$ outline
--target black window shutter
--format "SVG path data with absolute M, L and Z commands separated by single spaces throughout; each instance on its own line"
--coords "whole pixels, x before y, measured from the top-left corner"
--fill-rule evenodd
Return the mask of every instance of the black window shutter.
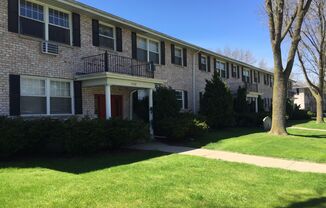
M 116 27 L 116 49 L 118 52 L 122 52 L 123 51 L 122 46 L 122 29 L 120 27 Z
M 161 65 L 165 65 L 165 42 L 163 41 L 161 41 Z
M 18 7 L 19 5 L 18 0 L 8 0 L 8 31 L 12 32 L 17 33 L 19 32 L 18 27 L 19 29 L 19 18 Z
M 252 84 L 253 82 L 253 72 L 254 71 L 250 70 L 250 80 Z
M 258 83 L 260 83 L 260 72 L 258 72 Z
M 18 75 L 11 75 L 13 74 L 9 75 L 9 110 L 10 116 L 16 116 L 20 115 L 20 76 Z
M 242 81 L 245 81 L 244 72 L 244 68 L 242 66 Z
M 214 64 L 213 62 L 214 70 L 216 70 L 216 66 L 217 68 L 216 63 L 216 58 L 213 59 Z
M 211 72 L 211 65 L 210 58 L 211 60 L 210 56 L 207 56 L 207 66 L 208 64 L 207 68 L 208 72 Z
M 230 76 L 229 69 L 229 64 L 230 63 L 226 62 L 226 75 L 228 80 Z
M 237 69 L 237 77 L 239 80 L 240 76 L 240 66 L 238 64 Z
M 174 64 L 175 64 L 175 45 L 173 44 L 171 44 L 171 63 Z
M 74 13 L 72 14 L 73 30 L 73 46 L 81 47 L 80 24 L 80 15 L 76 13 Z
M 183 48 L 183 66 L 187 66 L 187 49 L 185 48 Z
M 74 81 L 74 98 L 75 114 L 79 115 L 77 114 L 83 114 L 82 101 L 82 85 L 81 81 Z
M 186 91 L 184 91 L 184 108 L 187 109 L 188 109 L 188 92 Z
M 92 21 L 92 30 L 93 42 L 93 46 L 99 46 L 99 21 L 94 19 Z
M 202 69 L 201 60 L 201 53 L 198 53 L 198 64 L 199 70 L 204 70 Z
M 134 32 L 133 31 L 131 35 L 132 43 L 132 57 L 133 59 L 137 59 L 137 34 Z

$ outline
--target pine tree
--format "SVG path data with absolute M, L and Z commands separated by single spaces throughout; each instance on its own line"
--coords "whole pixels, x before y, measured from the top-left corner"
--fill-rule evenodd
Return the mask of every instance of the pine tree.
M 234 121 L 233 102 L 232 96 L 229 90 L 226 86 L 224 82 L 219 77 L 217 72 L 215 71 L 211 80 L 206 80 L 205 92 L 202 99 L 200 112 L 206 117 L 208 124 L 211 128 L 216 129 L 226 127 L 233 125 Z

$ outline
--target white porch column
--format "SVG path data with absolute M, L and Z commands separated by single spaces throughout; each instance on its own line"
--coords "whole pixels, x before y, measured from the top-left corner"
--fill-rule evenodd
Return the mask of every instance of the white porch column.
M 150 133 L 151 139 L 154 139 L 153 121 L 153 89 L 149 89 L 149 94 L 148 92 L 149 96 L 149 119 Z
M 110 119 L 111 117 L 111 86 L 108 84 L 106 84 L 105 87 L 105 91 L 106 107 L 106 119 Z

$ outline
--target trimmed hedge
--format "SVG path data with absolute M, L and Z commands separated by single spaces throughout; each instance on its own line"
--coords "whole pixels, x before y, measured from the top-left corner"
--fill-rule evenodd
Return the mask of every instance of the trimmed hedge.
M 171 118 L 165 118 L 157 122 L 156 130 L 155 130 L 157 135 L 163 136 L 167 137 L 168 140 L 178 141 L 185 140 L 192 138 L 192 139 L 200 136 L 204 134 L 208 129 L 209 128 L 206 122 L 198 118 L 191 114 L 179 114 L 178 116 Z
M 117 148 L 149 139 L 149 130 L 148 125 L 140 121 L 130 121 L 115 119 L 108 120 L 90 119 L 82 119 L 72 118 L 64 121 L 51 119 L 38 119 L 34 120 L 12 119 L 4 117 L 0 119 L 0 158 L 10 157 L 19 154 L 23 155 L 38 154 L 61 154 L 78 155 L 94 153 L 100 151 L 105 151 Z

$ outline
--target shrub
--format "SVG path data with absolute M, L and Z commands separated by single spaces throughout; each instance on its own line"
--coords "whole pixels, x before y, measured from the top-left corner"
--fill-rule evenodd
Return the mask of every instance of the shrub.
M 22 150 L 23 150 L 26 145 L 25 134 L 26 130 L 25 123 L 22 119 L 10 119 L 3 117 L 1 118 L 0 119 L 0 157 L 2 158 L 11 156 Z
M 99 151 L 117 148 L 140 141 L 144 141 L 149 139 L 149 135 L 148 126 L 142 122 L 138 121 L 128 121 L 116 119 L 106 120 L 92 119 L 84 119 L 80 120 L 72 118 L 65 121 L 49 119 L 42 119 L 28 120 L 18 119 L 0 118 L 0 158 L 9 157 L 18 154 L 30 155 L 31 154 L 64 154 L 77 155 L 94 153 Z
M 306 110 L 301 110 L 299 105 L 294 104 L 290 99 L 288 99 L 286 105 L 286 112 L 289 119 L 290 120 L 304 120 L 311 119 L 311 114 L 310 116 Z
M 211 80 L 206 80 L 205 92 L 202 99 L 201 104 L 200 112 L 206 117 L 208 125 L 212 128 L 216 129 L 226 127 L 233 125 L 234 121 L 233 102 L 232 96 L 229 90 L 224 83 L 220 78 L 217 72 L 215 71 Z
M 170 118 L 178 116 L 179 113 L 181 108 L 177 100 L 176 93 L 176 91 L 171 88 L 160 86 L 161 87 L 157 87 L 153 95 L 153 99 L 154 107 L 153 105 L 154 120 L 157 121 L 161 120 L 165 118 Z
M 234 111 L 239 114 L 245 113 L 249 113 L 250 111 L 249 104 L 248 106 L 247 99 L 247 90 L 248 89 L 239 87 L 237 91 L 237 95 L 235 99 L 234 100 Z
M 159 121 L 158 122 L 158 128 L 156 133 L 161 136 L 165 136 L 170 140 L 178 141 L 185 140 L 191 138 L 195 138 L 200 136 L 205 133 L 208 129 L 208 126 L 206 122 L 198 118 L 197 118 L 190 114 L 180 114 L 176 117 L 170 118 L 165 118 Z

